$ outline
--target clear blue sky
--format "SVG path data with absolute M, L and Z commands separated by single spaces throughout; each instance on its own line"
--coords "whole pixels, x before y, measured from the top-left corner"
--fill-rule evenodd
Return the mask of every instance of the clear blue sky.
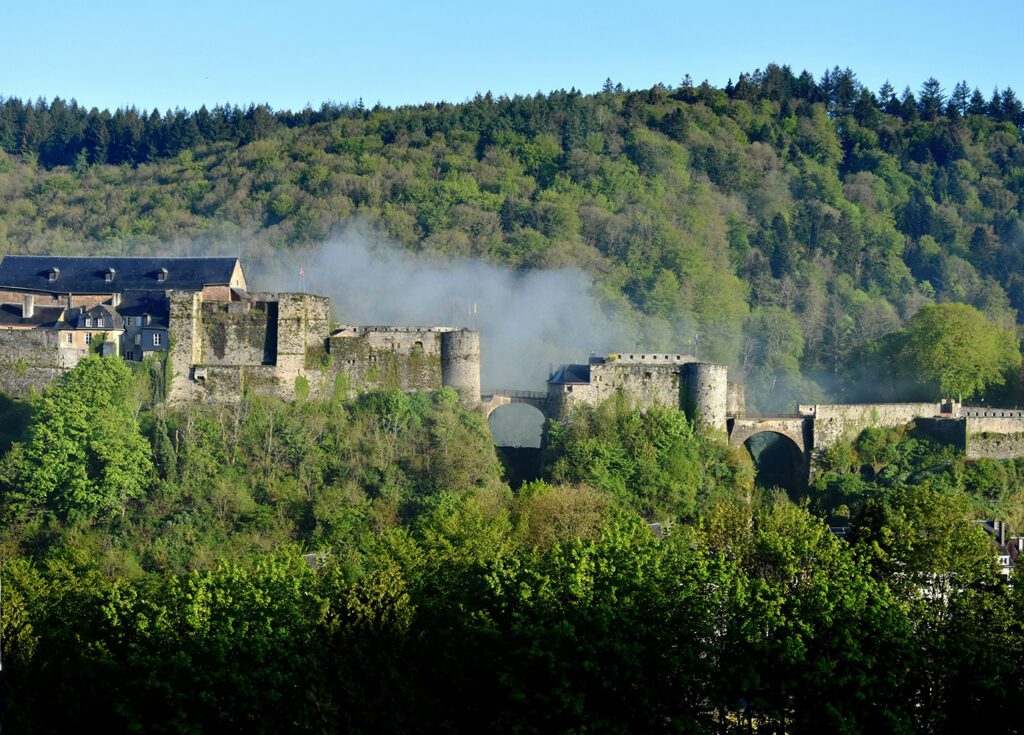
M 994 85 L 1011 86 L 1024 97 L 1024 4 L 1004 0 L 982 3 L 889 0 L 853 2 L 770 0 L 628 2 L 533 0 L 495 4 L 447 1 L 373 3 L 253 0 L 152 2 L 43 0 L 8 4 L 4 9 L 3 62 L 0 66 L 0 96 L 76 98 L 84 106 L 196 109 L 200 104 L 266 102 L 277 108 L 299 108 L 326 100 L 380 102 L 387 105 L 444 100 L 458 102 L 490 89 L 496 94 L 530 93 L 574 86 L 586 92 L 597 90 L 607 76 L 631 88 L 646 88 L 659 81 L 676 85 L 684 74 L 719 85 L 773 61 L 818 76 L 831 65 L 849 66 L 875 92 L 888 77 L 899 91 L 935 75 L 947 91 L 961 78 L 989 95 Z

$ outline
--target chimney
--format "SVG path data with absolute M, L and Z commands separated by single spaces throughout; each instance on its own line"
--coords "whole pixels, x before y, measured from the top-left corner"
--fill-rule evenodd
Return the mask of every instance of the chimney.
M 26 319 L 34 317 L 34 294 L 23 294 L 23 312 L 22 317 Z
M 111 305 L 115 308 L 120 307 L 121 295 L 119 292 L 116 292 L 112 294 L 111 301 Z

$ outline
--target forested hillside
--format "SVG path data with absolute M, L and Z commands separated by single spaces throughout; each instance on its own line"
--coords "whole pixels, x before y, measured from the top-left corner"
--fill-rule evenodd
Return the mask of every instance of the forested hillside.
M 888 84 L 876 93 L 863 87 L 850 69 L 831 69 L 818 78 L 771 64 L 721 89 L 690 82 L 631 92 L 609 82 L 598 95 L 571 91 L 509 99 L 485 95 L 468 102 L 392 109 L 329 105 L 294 113 L 259 106 L 160 112 L 86 110 L 72 102 L 2 100 L 0 113 L 0 252 L 143 253 L 187 242 L 195 254 L 244 242 L 255 256 L 314 245 L 352 218 L 366 219 L 399 243 L 424 252 L 486 258 L 519 269 L 579 266 L 594 276 L 606 298 L 625 302 L 640 320 L 637 340 L 653 350 L 693 345 L 703 358 L 728 362 L 745 374 L 755 406 L 780 406 L 821 397 L 857 398 L 864 377 L 874 390 L 895 364 L 910 365 L 885 388 L 892 397 L 939 393 L 941 381 L 906 359 L 894 359 L 893 335 L 929 302 L 964 302 L 979 310 L 1000 344 L 1013 343 L 1024 296 L 1024 109 L 1011 88 L 984 94 L 962 82 L 947 91 L 933 78 L 898 95 Z M 964 395 L 1015 403 L 1019 356 L 1000 348 L 994 379 Z
M 83 729 L 115 733 L 748 732 L 961 733 L 982 719 L 995 729 L 1013 733 L 1020 722 L 1019 663 L 1024 654 L 1024 584 L 1009 585 L 996 574 L 994 543 L 971 519 L 998 516 L 1024 522 L 1023 462 L 970 462 L 910 429 L 871 431 L 830 451 L 819 479 L 798 498 L 754 487 L 750 457 L 697 430 L 675 409 L 636 410 L 623 396 L 578 414 L 569 426 L 552 427 L 544 478 L 513 490 L 506 485 L 482 416 L 459 408 L 455 393 L 368 393 L 353 401 L 284 401 L 251 395 L 236 404 L 167 406 L 145 368 L 132 373 L 123 361 L 92 356 L 27 404 L 0 398 L 0 557 L 5 728 L 22 733 L 62 733 Z M 828 530 L 833 518 L 851 526 L 844 540 Z

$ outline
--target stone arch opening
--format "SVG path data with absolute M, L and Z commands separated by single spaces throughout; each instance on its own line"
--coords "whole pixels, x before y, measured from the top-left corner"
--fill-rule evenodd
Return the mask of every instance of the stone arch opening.
M 766 430 L 752 434 L 742 443 L 754 462 L 756 474 L 755 482 L 758 486 L 766 488 L 783 488 L 793 497 L 797 497 L 806 487 L 806 470 L 804 453 L 792 438 L 780 432 Z
M 545 417 L 539 408 L 530 404 L 517 402 L 500 405 L 491 410 L 487 418 L 496 447 L 528 448 L 539 449 Z
M 536 406 L 525 403 L 507 403 L 496 407 L 488 414 L 487 419 L 493 436 L 498 457 L 503 467 L 505 479 L 513 489 L 517 489 L 525 482 L 538 479 L 541 472 L 542 454 L 541 450 L 542 434 L 545 417 L 542 411 Z

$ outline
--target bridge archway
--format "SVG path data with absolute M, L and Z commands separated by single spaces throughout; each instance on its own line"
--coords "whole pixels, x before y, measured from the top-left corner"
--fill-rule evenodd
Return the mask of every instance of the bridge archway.
M 537 406 L 527 403 L 514 402 L 495 406 L 488 411 L 487 418 L 495 444 L 497 447 L 540 448 L 545 415 Z
M 751 433 L 743 442 L 744 447 L 750 455 L 755 467 L 757 485 L 766 488 L 783 488 L 794 498 L 806 488 L 807 478 L 806 456 L 802 448 L 789 434 L 773 430 L 764 430 Z

